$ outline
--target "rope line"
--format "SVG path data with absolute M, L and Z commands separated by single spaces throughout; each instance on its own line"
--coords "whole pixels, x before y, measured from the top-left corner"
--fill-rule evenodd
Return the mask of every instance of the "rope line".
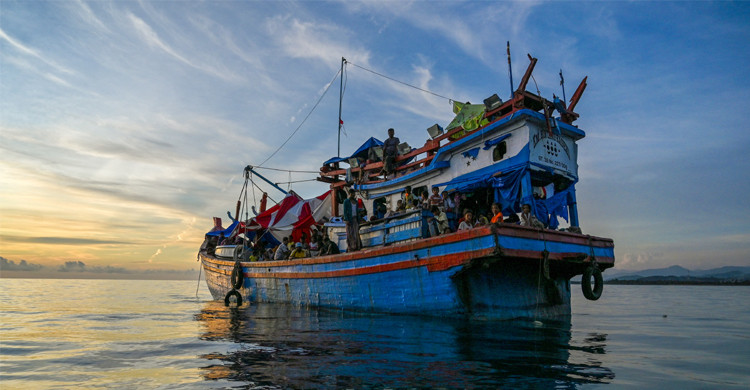
M 347 63 L 366 71 L 387 79 L 401 84 L 418 90 L 447 100 L 450 102 L 457 101 L 447 97 L 425 89 L 415 86 L 388 76 L 366 68 L 348 61 Z
M 296 170 L 284 169 L 265 167 L 253 167 L 253 169 L 263 169 L 277 171 L 284 172 L 301 173 L 305 173 L 318 174 L 321 172 L 317 171 L 312 171 Z
M 261 188 L 253 181 L 251 181 L 252 185 L 260 191 L 267 194 L 267 192 L 266 192 Z M 269 199 L 276 204 L 278 204 L 278 202 L 274 200 L 274 199 L 267 195 L 268 200 Z
M 260 164 L 255 167 L 260 167 L 268 161 L 286 145 L 289 141 L 295 135 L 317 107 L 324 97 L 328 91 L 330 87 L 342 71 L 338 70 L 335 75 L 326 87 L 323 93 L 312 108 L 298 126 L 286 140 L 267 158 Z
M 304 182 L 317 181 L 318 179 L 316 178 L 314 179 L 310 179 L 291 181 L 292 180 L 285 182 L 275 182 L 276 185 L 284 184 L 288 184 Z

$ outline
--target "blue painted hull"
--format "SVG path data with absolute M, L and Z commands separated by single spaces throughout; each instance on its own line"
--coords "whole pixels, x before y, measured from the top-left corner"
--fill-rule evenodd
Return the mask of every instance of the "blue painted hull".
M 279 302 L 360 311 L 492 319 L 533 318 L 556 318 L 570 315 L 570 277 L 579 274 L 594 261 L 602 268 L 607 268 L 614 263 L 613 245 L 611 240 L 551 231 L 544 232 L 515 225 L 497 227 L 487 227 L 391 246 L 338 255 L 292 260 L 242 263 L 244 278 L 240 292 L 245 300 L 252 302 Z M 223 299 L 231 289 L 230 275 L 235 262 L 222 260 L 201 252 L 201 258 L 210 292 L 217 299 Z

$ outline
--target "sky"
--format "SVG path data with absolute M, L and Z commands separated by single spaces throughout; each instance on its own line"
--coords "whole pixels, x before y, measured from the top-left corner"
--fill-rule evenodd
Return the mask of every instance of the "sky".
M 317 171 L 323 161 L 337 154 L 339 71 L 342 56 L 351 62 L 346 68 L 341 149 L 345 156 L 372 135 L 383 140 L 389 127 L 412 146 L 421 146 L 427 138 L 426 129 L 436 123 L 445 126 L 454 117 L 448 99 L 477 102 L 495 93 L 505 100 L 510 94 L 505 41 L 511 41 L 513 75 L 516 85 L 528 63 L 527 52 L 539 59 L 530 87 L 548 97 L 561 94 L 558 72 L 563 70 L 568 98 L 585 75 L 589 84 L 576 110 L 582 117 L 575 123 L 588 135 L 579 142 L 578 210 L 583 233 L 615 239 L 616 268 L 641 269 L 680 265 L 693 269 L 750 264 L 750 122 L 744 117 L 750 97 L 750 2 L 623 2 L 299 1 L 0 1 L 0 256 L 11 261 L 53 267 L 79 261 L 98 269 L 166 270 L 196 268 L 196 253 L 214 218 L 235 209 L 246 164 L 263 166 L 287 170 Z M 307 181 L 315 174 L 258 170 L 275 182 L 301 181 L 282 185 L 308 198 L 327 191 L 325 184 Z M 383 78 L 362 67 L 432 92 L 435 96 Z M 274 201 L 284 197 L 261 183 Z

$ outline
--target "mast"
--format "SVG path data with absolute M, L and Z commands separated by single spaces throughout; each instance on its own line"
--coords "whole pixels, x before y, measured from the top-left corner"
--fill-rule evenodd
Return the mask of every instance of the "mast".
M 561 68 L 559 73 L 560 79 L 560 84 L 562 88 L 563 100 L 563 104 L 566 104 L 567 102 L 564 85 L 564 79 L 563 74 Z
M 506 47 L 508 63 L 509 70 L 510 86 L 510 96 L 513 97 L 514 91 L 513 80 L 512 76 L 511 57 L 510 50 L 509 41 L 507 41 L 507 47 Z
M 342 111 L 343 89 L 344 66 L 346 62 L 346 58 L 342 57 L 340 73 L 340 97 L 339 104 L 338 127 L 338 140 L 337 153 L 337 157 L 340 157 L 340 140 L 341 130 L 343 122 L 341 117 Z

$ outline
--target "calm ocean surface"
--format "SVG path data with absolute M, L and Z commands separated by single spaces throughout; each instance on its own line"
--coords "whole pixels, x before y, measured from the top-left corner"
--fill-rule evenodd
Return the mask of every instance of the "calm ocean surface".
M 221 388 L 273 389 L 280 388 L 646 388 L 748 388 L 750 384 L 750 287 L 664 286 L 607 286 L 600 301 L 587 301 L 580 292 L 580 286 L 573 285 L 573 314 L 570 321 L 537 323 L 526 321 L 484 323 L 399 316 L 365 315 L 273 305 L 255 305 L 234 310 L 212 300 L 202 282 L 196 299 L 196 281 L 141 281 L 0 279 L 0 386 L 3 390 L 59 388 L 188 389 Z

